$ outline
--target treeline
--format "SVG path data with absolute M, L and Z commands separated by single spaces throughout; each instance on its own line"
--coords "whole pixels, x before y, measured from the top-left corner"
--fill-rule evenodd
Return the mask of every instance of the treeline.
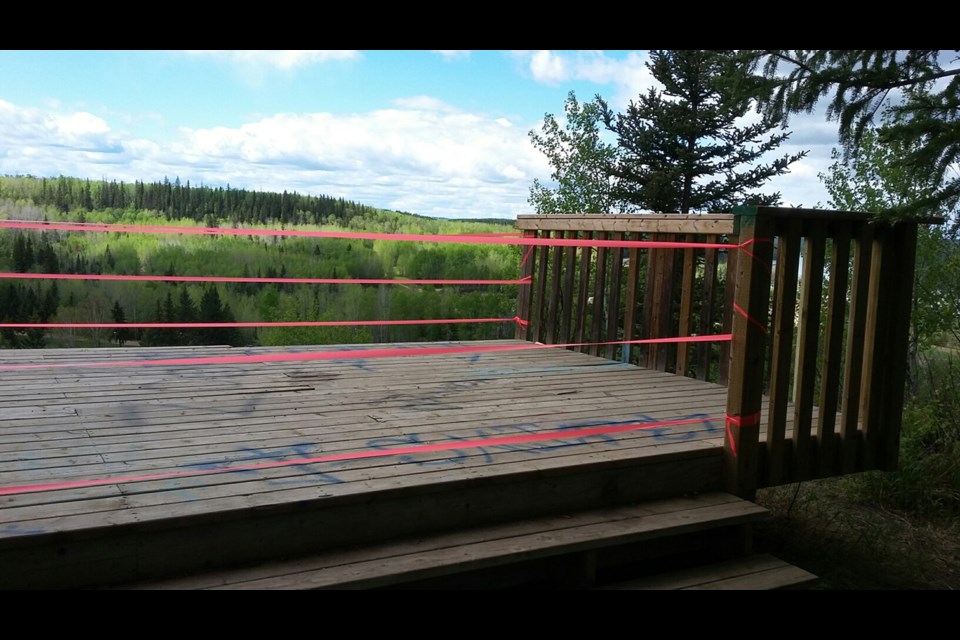
M 242 189 L 191 185 L 189 180 L 183 183 L 176 177 L 172 183 L 166 176 L 162 182 L 146 182 L 136 181 L 132 184 L 114 180 L 93 181 L 61 176 L 56 179 L 28 177 L 7 177 L 0 180 L 0 199 L 27 200 L 38 206 L 51 206 L 61 213 L 74 212 L 80 214 L 113 209 L 126 209 L 156 211 L 168 220 L 189 219 L 215 226 L 225 222 L 233 224 L 281 224 L 285 225 L 320 224 L 348 226 L 354 218 L 368 219 L 376 216 L 380 210 L 340 198 L 304 195 L 285 191 L 281 193 L 254 191 Z M 77 219 L 83 222 L 81 214 Z

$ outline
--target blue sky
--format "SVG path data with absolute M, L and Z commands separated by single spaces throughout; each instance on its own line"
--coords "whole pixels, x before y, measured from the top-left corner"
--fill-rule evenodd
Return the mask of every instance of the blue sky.
M 644 51 L 277 51 L 37 51 L 0 50 L 0 175 L 68 176 L 93 179 L 158 181 L 166 178 L 207 185 L 340 197 L 373 206 L 444 218 L 511 218 L 531 211 L 526 199 L 533 179 L 549 184 L 550 166 L 529 141 L 529 131 L 539 126 L 546 113 L 562 115 L 565 97 L 573 89 L 582 102 L 600 94 L 618 111 L 652 85 Z M 791 119 L 792 140 L 777 153 L 808 149 L 809 157 L 793 165 L 790 174 L 771 181 L 768 190 L 782 193 L 785 206 L 826 206 L 828 197 L 817 176 L 829 166 L 831 148 L 836 145 L 836 125 L 815 114 Z

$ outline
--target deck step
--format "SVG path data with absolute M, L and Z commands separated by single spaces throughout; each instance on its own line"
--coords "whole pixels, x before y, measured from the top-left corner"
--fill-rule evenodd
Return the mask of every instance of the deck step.
M 629 580 L 599 587 L 604 590 L 769 590 L 784 589 L 808 585 L 818 579 L 815 575 L 768 554 L 757 554 L 707 565 L 695 567 L 678 571 Z
M 126 585 L 120 588 L 161 589 L 249 589 L 269 590 L 402 588 L 435 584 L 441 580 L 469 574 L 490 575 L 491 570 L 528 566 L 551 560 L 582 571 L 576 586 L 583 586 L 592 579 L 597 553 L 607 550 L 622 549 L 653 540 L 745 525 L 767 516 L 767 510 L 753 503 L 722 492 L 655 501 L 629 506 L 583 511 L 560 516 L 542 517 L 325 553 L 319 555 L 171 579 Z

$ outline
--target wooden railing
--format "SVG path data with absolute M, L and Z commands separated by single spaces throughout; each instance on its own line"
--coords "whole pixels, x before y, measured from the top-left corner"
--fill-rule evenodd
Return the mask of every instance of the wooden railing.
M 534 247 L 523 264 L 523 276 L 533 276 L 532 286 L 523 288 L 518 306 L 520 317 L 530 324 L 517 330 L 517 338 L 552 344 L 590 344 L 576 349 L 589 353 L 711 381 L 726 382 L 729 343 L 684 345 L 670 344 L 631 346 L 598 343 L 650 338 L 714 334 L 730 331 L 733 290 L 726 286 L 726 275 L 736 262 L 737 252 L 713 248 L 661 249 L 544 246 Z M 728 214 L 710 215 L 643 214 L 639 215 L 586 215 L 518 216 L 517 226 L 526 236 L 591 240 L 634 240 L 718 244 L 729 243 L 734 229 L 734 217 Z
M 734 321 L 728 401 L 727 474 L 729 489 L 748 497 L 759 487 L 875 469 L 891 470 L 897 467 L 906 370 L 918 222 L 880 223 L 869 213 L 745 207 L 737 211 L 738 243 L 752 254 L 742 257 L 736 277 L 738 283 Z
M 868 213 L 753 207 L 742 207 L 730 215 L 630 215 L 520 216 L 516 225 L 528 236 L 560 238 L 674 241 L 730 244 L 730 250 L 696 248 L 662 249 L 566 247 L 534 247 L 523 264 L 524 274 L 533 277 L 531 286 L 522 288 L 518 312 L 529 324 L 518 329 L 518 338 L 553 344 L 587 344 L 571 348 L 728 386 L 725 450 L 725 476 L 729 491 L 751 498 L 759 487 L 874 469 L 896 468 L 904 393 L 917 223 L 880 224 Z M 604 343 L 636 339 L 732 333 L 732 342 L 631 347 Z

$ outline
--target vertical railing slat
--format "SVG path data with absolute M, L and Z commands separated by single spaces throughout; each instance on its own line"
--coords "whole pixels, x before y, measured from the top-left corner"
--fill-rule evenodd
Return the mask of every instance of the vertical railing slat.
M 679 337 L 690 337 L 691 329 L 693 308 L 694 278 L 694 248 L 684 248 L 683 253 L 683 269 L 681 279 L 681 297 L 679 323 Z M 677 355 L 676 374 L 682 376 L 686 376 L 688 371 L 688 362 L 689 348 L 686 343 L 677 343 Z
M 630 341 L 634 339 L 635 332 L 634 328 L 635 326 L 638 279 L 639 272 L 640 250 L 634 247 L 629 249 L 629 264 L 628 268 L 625 309 L 624 330 L 624 341 Z M 631 345 L 624 345 L 624 362 L 629 362 L 632 349 Z
M 704 255 L 703 293 L 699 327 L 699 335 L 708 335 L 714 333 L 713 326 L 716 312 L 715 305 L 715 294 L 717 286 L 717 249 L 705 249 Z M 711 356 L 714 346 L 710 343 L 698 343 L 697 348 L 697 378 L 705 381 L 710 379 Z M 705 242 L 709 244 L 718 244 L 718 239 L 716 235 L 706 236 Z
M 532 338 L 534 342 L 544 342 L 544 314 L 546 305 L 547 287 L 548 283 L 547 278 L 549 259 L 551 247 L 547 245 L 539 246 L 537 276 L 535 283 L 534 312 L 531 322 Z M 546 238 L 552 237 L 550 231 L 545 231 L 541 237 Z
M 596 260 L 597 266 L 594 287 L 594 295 L 593 314 L 591 330 L 591 344 L 589 350 L 590 355 L 598 355 L 600 352 L 598 343 L 600 342 L 601 330 L 603 323 L 603 314 L 606 279 L 606 268 L 608 249 L 602 246 L 597 248 L 597 256 Z M 604 232 L 598 233 L 598 239 L 606 239 L 608 235 Z
M 786 227 L 778 238 L 772 343 L 770 363 L 770 379 L 768 419 L 766 438 L 768 455 L 766 475 L 770 484 L 778 484 L 783 480 L 787 412 L 790 395 L 791 369 L 792 362 L 799 260 L 801 239 L 801 220 L 792 219 L 786 222 Z
M 727 334 L 732 332 L 736 283 L 735 276 L 737 272 L 740 250 L 733 244 L 727 252 L 727 261 L 724 279 L 724 296 L 722 310 L 722 333 Z M 729 371 L 732 342 L 721 342 L 720 347 L 720 354 L 718 370 L 718 383 L 725 386 L 729 384 Z
M 588 295 L 591 272 L 593 247 L 585 246 L 581 248 L 580 272 L 579 276 L 576 331 L 575 342 L 582 345 L 585 342 L 587 326 L 587 311 Z M 593 235 L 591 232 L 584 232 L 584 239 L 592 239 Z M 581 353 L 587 350 L 582 346 L 577 348 Z
M 612 248 L 610 252 L 612 261 L 608 295 L 606 341 L 613 342 L 618 340 L 620 317 L 620 293 L 623 267 L 622 262 L 623 248 Z M 606 351 L 611 359 L 617 359 L 617 345 L 608 345 Z M 625 236 L 623 232 L 611 234 L 613 239 L 620 241 L 624 240 Z
M 849 273 L 851 227 L 848 222 L 837 223 L 832 242 L 827 316 L 824 334 L 825 340 L 817 433 L 819 460 L 818 476 L 826 477 L 839 472 L 836 442 L 836 427 L 841 374 L 844 327 L 846 318 Z
M 863 368 L 864 338 L 869 302 L 869 278 L 873 240 L 873 226 L 863 222 L 856 224 L 850 306 L 845 352 L 845 365 L 842 397 L 840 439 L 841 459 L 841 473 L 847 474 L 857 470 L 861 447 L 860 418 L 861 385 Z
M 559 314 L 559 305 L 563 251 L 560 245 L 552 247 L 552 258 L 551 273 L 549 274 L 550 282 L 550 292 L 546 322 L 546 334 L 542 341 L 546 343 L 557 343 L 557 318 Z M 562 239 L 565 235 L 563 231 L 555 231 L 554 238 Z
M 806 242 L 803 257 L 803 269 L 804 291 L 800 303 L 800 312 L 796 370 L 798 374 L 796 382 L 793 433 L 793 477 L 796 481 L 811 478 L 813 457 L 811 447 L 812 418 L 817 384 L 817 359 L 819 348 L 819 333 L 821 325 L 821 315 L 825 246 L 825 221 L 815 220 L 810 222 L 811 230 Z
M 560 326 L 560 335 L 559 342 L 566 344 L 571 343 L 571 327 L 573 315 L 574 302 L 573 298 L 576 273 L 576 247 L 564 247 L 565 261 L 562 306 L 562 316 Z M 576 239 L 579 235 L 577 231 L 571 231 L 566 234 L 567 238 Z
M 640 337 L 647 339 L 656 337 L 657 326 L 656 321 L 658 317 L 655 310 L 656 306 L 659 259 L 662 249 L 650 249 L 647 253 L 647 267 L 644 274 L 643 321 L 642 325 L 645 332 Z M 640 354 L 640 364 L 646 367 L 655 368 L 655 348 L 651 345 L 643 346 L 638 350 Z M 648 235 L 648 240 L 654 241 L 660 239 L 657 234 L 652 233 Z

